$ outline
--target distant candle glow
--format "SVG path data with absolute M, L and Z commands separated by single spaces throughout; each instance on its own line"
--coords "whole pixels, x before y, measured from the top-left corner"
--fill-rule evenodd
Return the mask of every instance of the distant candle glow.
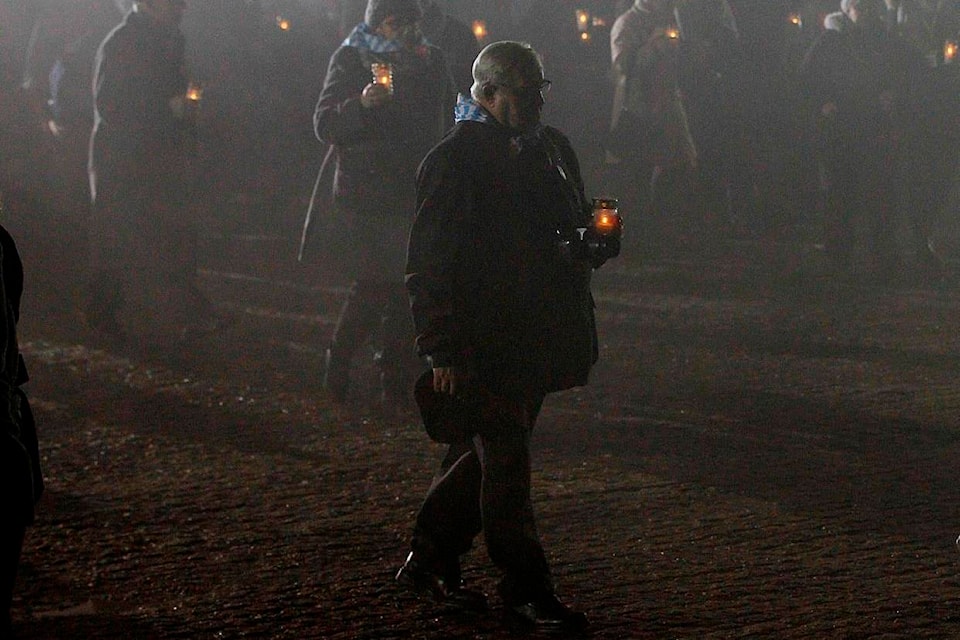
M 197 102 L 201 101 L 203 93 L 203 89 L 198 83 L 191 82 L 188 86 L 186 94 L 186 98 L 192 102 Z
M 279 29 L 283 31 L 288 31 L 291 26 L 290 21 L 282 16 L 276 16 L 276 23 Z
M 489 35 L 487 30 L 486 23 L 482 20 L 474 20 L 472 24 L 472 30 L 475 37 L 478 43 L 483 43 Z
M 957 55 L 958 47 L 958 43 L 955 41 L 947 41 L 944 46 L 944 63 L 953 63 Z
M 591 24 L 591 21 L 589 12 L 581 9 L 582 10 L 576 10 L 576 19 L 577 27 L 580 32 L 586 32 Z

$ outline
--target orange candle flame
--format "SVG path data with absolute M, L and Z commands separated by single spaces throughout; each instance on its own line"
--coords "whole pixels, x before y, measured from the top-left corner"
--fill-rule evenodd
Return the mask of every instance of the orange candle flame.
M 195 102 L 199 102 L 202 98 L 203 93 L 203 89 L 198 83 L 191 82 L 188 86 L 186 94 L 186 98 L 190 101 Z
M 486 40 L 489 34 L 485 22 L 482 20 L 474 20 L 472 24 L 472 30 L 475 37 L 477 41 L 481 43 Z
M 622 220 L 618 209 L 619 205 L 617 199 L 601 198 L 595 198 L 593 202 L 593 224 L 598 234 L 606 236 L 617 235 L 621 232 L 622 226 Z
M 578 30 L 582 32 L 586 32 L 589 26 L 591 21 L 589 12 L 585 10 L 579 9 L 576 12 L 576 19 Z
M 393 69 L 392 64 L 376 62 L 371 64 L 371 70 L 373 77 L 373 82 L 385 86 L 391 94 L 393 91 Z
M 944 63 L 952 63 L 956 57 L 958 49 L 958 44 L 954 41 L 947 41 L 944 46 Z

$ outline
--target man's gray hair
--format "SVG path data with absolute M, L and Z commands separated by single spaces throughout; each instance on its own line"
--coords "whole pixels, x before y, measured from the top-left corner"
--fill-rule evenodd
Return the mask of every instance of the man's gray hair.
M 543 66 L 541 56 L 527 43 L 511 41 L 501 41 L 487 45 L 479 54 L 472 65 L 473 84 L 471 88 L 471 94 L 474 99 L 480 99 L 483 95 L 484 88 L 490 86 L 516 86 L 525 79 L 543 78 Z

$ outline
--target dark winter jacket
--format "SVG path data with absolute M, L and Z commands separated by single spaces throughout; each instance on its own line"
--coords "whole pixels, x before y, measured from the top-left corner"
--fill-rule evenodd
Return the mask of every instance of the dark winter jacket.
M 351 277 L 401 281 L 407 236 L 414 209 L 414 178 L 420 161 L 451 124 L 455 93 L 442 55 L 437 48 L 425 44 L 414 51 L 374 53 L 367 49 L 343 45 L 334 52 L 314 115 L 315 133 L 320 140 L 333 145 L 335 168 L 333 183 L 333 204 L 337 214 L 327 221 L 333 225 L 320 225 L 322 238 L 308 227 L 303 241 L 343 242 L 343 246 L 321 247 L 340 256 L 340 265 Z M 392 63 L 394 93 L 391 104 L 367 110 L 361 103 L 361 92 L 372 81 L 371 62 Z
M 165 197 L 175 197 L 184 190 L 178 186 L 190 132 L 189 125 L 171 109 L 170 99 L 187 94 L 187 82 L 184 70 L 184 39 L 177 29 L 163 27 L 144 14 L 133 10 L 102 42 L 97 52 L 94 75 L 94 126 L 91 138 L 89 168 L 96 196 L 113 197 L 118 190 L 135 187 L 140 198 L 152 199 L 160 193 Z M 125 198 L 129 207 L 131 198 Z
M 542 127 L 536 135 L 517 140 L 514 132 L 496 123 L 459 122 L 424 160 L 417 177 L 417 215 L 410 235 L 406 281 L 416 328 L 419 354 L 431 358 L 434 366 L 461 366 L 493 391 L 533 385 L 546 392 L 584 384 L 598 353 L 590 284 L 591 264 L 568 256 L 561 243 L 589 219 L 578 162 L 569 141 L 556 129 Z
M 3 476 L 3 489 L 2 518 L 21 525 L 31 524 L 34 516 L 34 506 L 42 491 L 43 485 L 35 424 L 26 396 L 19 387 L 27 381 L 27 372 L 18 348 L 17 327 L 23 283 L 22 264 L 14 240 L 4 228 L 0 226 L 0 334 L 2 338 L 2 354 L 0 360 L 0 466 Z
M 830 139 L 823 142 L 847 148 L 871 147 L 879 137 L 889 137 L 891 131 L 902 131 L 912 128 L 922 103 L 923 90 L 929 74 L 921 55 L 904 41 L 883 31 L 872 31 L 857 27 L 852 27 L 841 32 L 825 31 L 807 55 L 802 68 L 801 80 L 810 102 L 808 109 L 818 117 L 823 104 L 834 103 L 837 108 Z

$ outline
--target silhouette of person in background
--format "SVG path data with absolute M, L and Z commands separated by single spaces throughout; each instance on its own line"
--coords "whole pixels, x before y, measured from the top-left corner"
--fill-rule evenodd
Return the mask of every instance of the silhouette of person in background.
M 691 173 L 697 166 L 697 149 L 691 134 L 679 86 L 680 42 L 674 12 L 675 0 L 635 0 L 634 5 L 615 20 L 610 36 L 612 75 L 615 83 L 609 134 L 605 142 L 607 165 L 616 176 L 617 188 L 612 189 L 628 200 L 636 200 L 637 207 L 653 211 L 654 186 L 665 182 L 674 175 Z
M 443 12 L 436 0 L 420 0 L 423 8 L 422 30 L 427 40 L 442 51 L 458 93 L 468 93 L 472 82 L 471 67 L 479 48 L 472 30 L 468 25 Z
M 34 510 L 43 488 L 36 428 L 27 398 L 20 386 L 27 381 L 27 372 L 18 348 L 16 327 L 19 319 L 20 301 L 23 288 L 23 269 L 14 239 L 0 225 L 0 342 L 0 421 L 2 425 L 2 442 L 0 446 L 0 471 L 3 475 L 2 495 L 3 501 L 0 529 L 0 637 L 7 638 L 13 637 L 10 615 L 13 593 L 26 529 L 34 520 Z M 2 192 L 0 194 L 0 214 L 3 214 Z
M 90 142 L 89 172 L 93 213 L 90 230 L 90 266 L 85 313 L 87 322 L 94 328 L 119 338 L 138 333 L 147 336 L 174 336 L 207 331 L 217 325 L 213 311 L 196 284 L 196 214 L 191 208 L 192 164 L 199 94 L 192 93 L 185 73 L 184 36 L 178 31 L 186 0 L 139 0 L 120 25 L 108 34 L 97 51 L 94 78 L 94 124 Z
M 917 138 L 917 119 L 929 74 L 919 51 L 889 32 L 885 22 L 886 9 L 883 0 L 850 0 L 849 13 L 853 25 L 842 31 L 825 30 L 804 61 L 802 80 L 810 101 L 809 110 L 817 125 L 819 154 L 826 176 L 826 206 L 827 248 L 841 270 L 860 276 L 879 276 L 884 282 L 899 276 L 904 261 L 915 257 L 913 249 L 905 246 L 903 234 L 909 223 L 904 217 L 916 214 L 906 198 L 913 168 L 906 161 Z
M 335 170 L 333 181 L 333 210 L 321 234 L 311 211 L 304 225 L 300 257 L 315 243 L 326 242 L 327 254 L 353 282 L 325 356 L 324 387 L 336 401 L 344 401 L 349 387 L 352 356 L 370 334 L 379 331 L 381 349 L 379 359 L 383 399 L 395 406 L 409 400 L 416 368 L 412 345 L 413 338 L 403 281 L 406 240 L 414 208 L 414 177 L 418 164 L 450 123 L 455 92 L 441 50 L 427 43 L 420 30 L 421 8 L 418 0 L 369 0 L 364 18 L 331 57 L 327 74 L 313 117 L 317 139 L 330 144 Z M 384 79 L 373 80 L 372 65 L 383 65 Z

